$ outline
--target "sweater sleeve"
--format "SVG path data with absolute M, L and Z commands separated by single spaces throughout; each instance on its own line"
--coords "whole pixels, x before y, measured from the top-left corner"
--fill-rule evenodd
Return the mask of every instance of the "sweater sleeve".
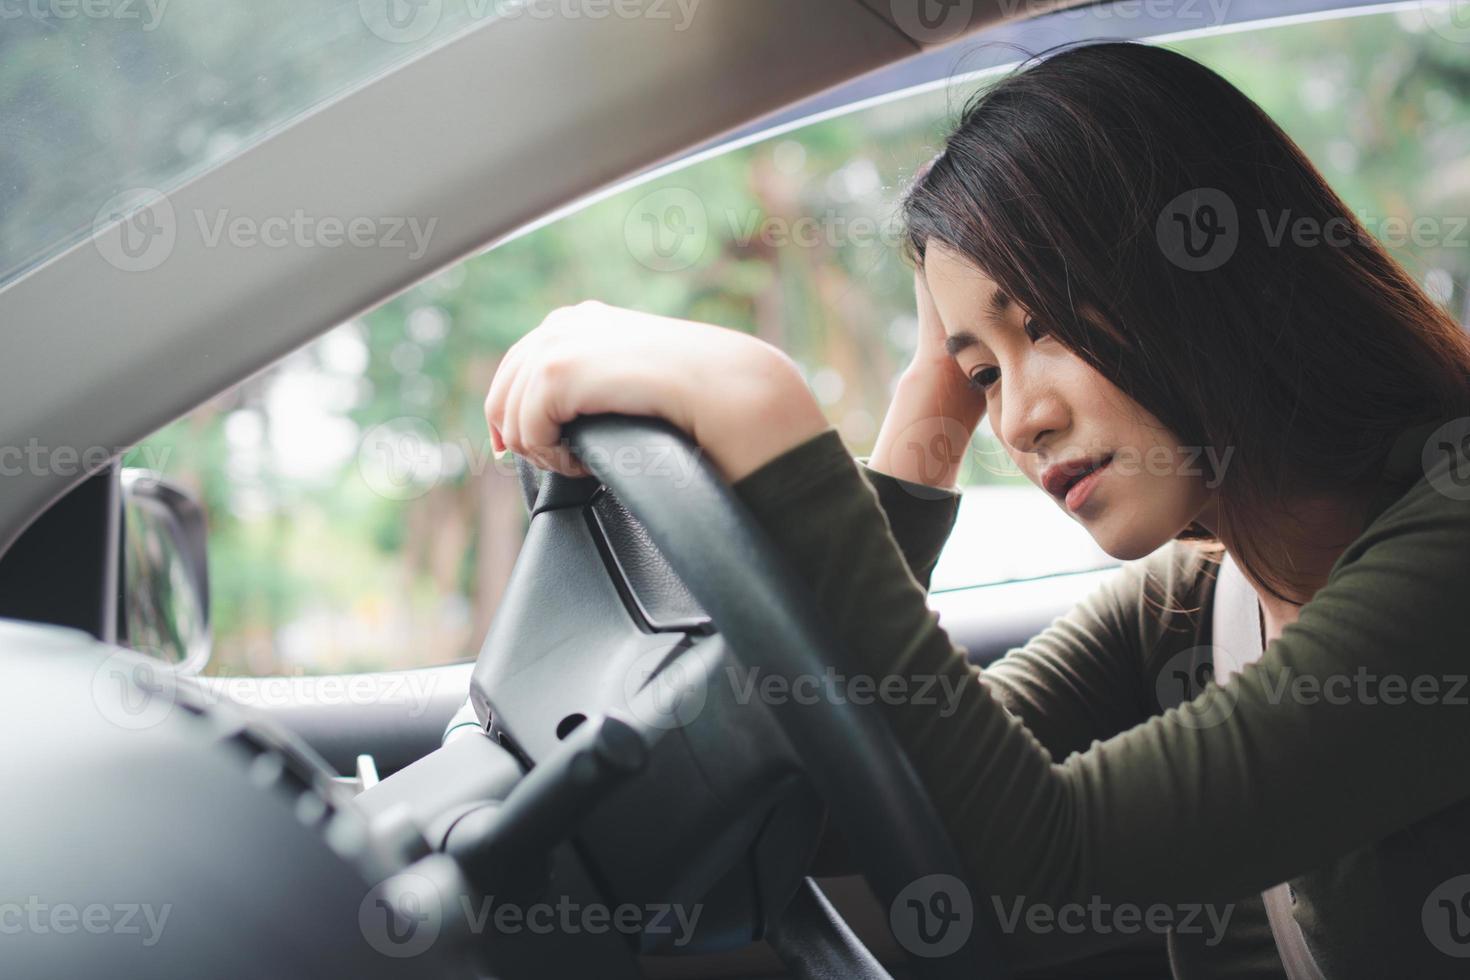
M 888 526 L 916 581 L 927 591 L 943 548 L 954 526 L 961 500 L 960 492 L 916 483 L 881 472 L 870 467 L 867 458 L 858 457 L 859 471 L 874 491 Z
M 1057 761 L 1135 725 L 1160 710 L 1147 666 L 1196 641 L 1200 624 L 1189 606 L 1177 606 L 1181 600 L 1198 601 L 1198 563 L 1180 559 L 1165 549 L 1148 559 L 1128 563 L 1093 592 L 1022 647 L 1013 648 L 987 668 L 985 673 L 1008 712 L 1018 717 Z M 918 582 L 927 589 L 937 560 L 954 526 L 961 497 L 957 491 L 917 484 L 871 469 L 866 458 L 857 457 L 860 472 L 873 488 L 894 537 Z M 1146 596 L 1160 618 L 1141 617 L 1139 596 Z
M 831 428 L 738 481 L 734 489 L 792 563 L 848 651 L 847 672 L 897 679 L 899 690 L 954 689 L 958 697 L 941 712 L 927 699 L 883 698 L 878 703 L 948 826 L 977 887 L 976 914 L 991 914 L 1013 965 L 1040 964 L 1089 953 L 1098 941 L 1086 932 L 1035 928 L 1031 911 L 1106 903 L 1179 909 L 1254 894 L 1470 796 L 1470 771 L 1458 761 L 1470 744 L 1470 713 L 1447 696 L 1416 701 L 1384 683 L 1377 697 L 1340 691 L 1356 677 L 1417 676 L 1438 683 L 1441 695 L 1464 673 L 1461 581 L 1470 543 L 1470 508 L 1420 482 L 1343 553 L 1325 585 L 1260 659 L 1222 686 L 1210 682 L 1197 697 L 1161 712 L 1058 763 L 1020 720 L 1005 711 L 994 683 L 972 670 L 938 623 L 887 529 L 877 499 Z

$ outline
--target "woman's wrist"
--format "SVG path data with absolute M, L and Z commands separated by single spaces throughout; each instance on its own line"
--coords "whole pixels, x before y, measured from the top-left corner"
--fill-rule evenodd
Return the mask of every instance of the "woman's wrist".
M 944 489 L 953 489 L 958 477 L 964 454 L 980 414 L 972 401 L 953 391 L 948 379 L 936 371 L 924 370 L 911 366 L 901 375 L 867 466 L 878 472 L 914 483 Z
M 693 436 L 727 482 L 734 483 L 780 455 L 831 428 L 795 363 L 778 349 L 763 344 L 752 349 L 749 361 L 738 366 L 726 365 L 717 384 L 701 383 L 701 389 L 690 394 L 696 407 L 693 418 Z

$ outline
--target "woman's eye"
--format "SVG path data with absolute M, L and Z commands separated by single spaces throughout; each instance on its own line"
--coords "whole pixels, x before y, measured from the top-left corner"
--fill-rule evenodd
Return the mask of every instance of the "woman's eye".
M 992 367 L 978 368 L 969 377 L 969 387 L 977 391 L 985 392 L 998 378 L 998 368 Z
M 1028 315 L 1025 320 L 1023 328 L 1028 338 L 1034 343 L 1049 333 L 1043 325 L 1041 325 L 1033 316 Z

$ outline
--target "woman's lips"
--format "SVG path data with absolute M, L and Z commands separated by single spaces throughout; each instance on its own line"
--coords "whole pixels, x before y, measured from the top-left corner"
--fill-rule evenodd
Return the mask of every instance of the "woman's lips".
M 1086 502 L 1112 460 L 1110 455 L 1099 465 L 1084 475 L 1069 487 L 1065 496 L 1065 503 L 1068 509 L 1074 512 L 1078 511 Z

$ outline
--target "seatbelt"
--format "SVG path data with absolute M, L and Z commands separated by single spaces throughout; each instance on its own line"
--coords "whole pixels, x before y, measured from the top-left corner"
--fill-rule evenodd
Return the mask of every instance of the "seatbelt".
M 1232 557 L 1226 553 L 1219 569 L 1216 582 L 1212 623 L 1212 643 L 1215 649 L 1213 677 L 1216 683 L 1223 685 L 1246 664 L 1256 661 L 1263 655 L 1263 631 L 1261 610 L 1258 596 Z M 1286 882 L 1263 891 L 1262 898 L 1272 934 L 1289 980 L 1324 980 L 1314 959 L 1291 909 L 1294 900 Z

